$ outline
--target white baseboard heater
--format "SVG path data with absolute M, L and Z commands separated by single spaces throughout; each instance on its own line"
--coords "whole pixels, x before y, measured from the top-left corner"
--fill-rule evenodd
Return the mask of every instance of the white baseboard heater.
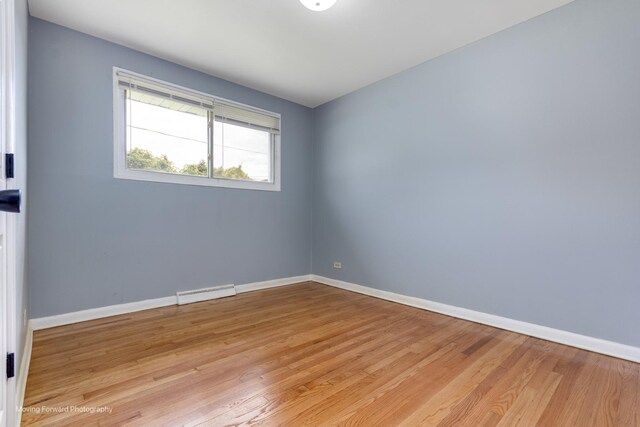
M 235 285 L 231 284 L 230 285 L 226 285 L 214 287 L 187 291 L 177 292 L 177 301 L 178 305 L 182 305 L 197 302 L 237 295 Z

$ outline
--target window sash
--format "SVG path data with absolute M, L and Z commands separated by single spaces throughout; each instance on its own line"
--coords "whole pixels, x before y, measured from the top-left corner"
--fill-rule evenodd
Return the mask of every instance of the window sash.
M 250 128 L 255 129 L 269 133 L 268 161 L 269 171 L 269 177 L 268 181 L 258 181 L 239 178 L 228 178 L 223 176 L 215 175 L 214 158 L 214 152 L 215 130 L 214 121 L 219 123 L 237 125 L 236 121 L 217 116 L 213 110 L 208 110 L 207 131 L 207 156 L 208 176 L 201 176 L 178 173 L 174 173 L 158 170 L 150 170 L 130 168 L 125 160 L 126 169 L 176 175 L 191 176 L 196 178 L 228 180 L 250 182 L 262 182 L 272 184 L 275 180 L 275 134 L 266 129 L 261 127 L 251 126 Z M 185 112 L 200 115 L 200 110 L 204 107 L 200 104 L 188 103 L 177 97 L 158 97 L 155 93 L 145 92 L 146 97 L 132 97 L 132 93 L 136 93 L 138 89 L 127 88 L 120 85 L 119 86 L 123 94 L 122 100 L 125 113 L 125 130 L 130 126 L 130 113 L 127 109 L 127 101 L 130 100 L 161 106 L 180 112 Z M 131 137 L 128 131 L 125 136 L 125 158 L 131 147 Z M 153 99 L 168 99 L 173 105 L 162 105 Z M 184 105 L 196 107 L 192 110 L 184 109 Z
M 208 132 L 209 140 L 209 177 L 213 179 L 222 179 L 245 182 L 261 182 L 271 184 L 275 183 L 276 177 L 275 169 L 276 167 L 276 160 L 275 156 L 276 146 L 276 138 L 279 135 L 269 132 L 269 181 L 263 181 L 247 180 L 239 178 L 228 178 L 214 175 L 214 159 L 215 129 L 214 122 L 236 124 L 231 122 L 224 122 L 217 119 L 219 118 L 212 113 L 211 112 L 209 122 L 209 134 Z M 263 128 L 258 130 L 266 131 Z

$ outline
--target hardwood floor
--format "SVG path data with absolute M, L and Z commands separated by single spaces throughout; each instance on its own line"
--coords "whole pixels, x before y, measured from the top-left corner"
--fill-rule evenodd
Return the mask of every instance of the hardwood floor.
M 640 426 L 640 364 L 625 361 L 313 283 L 305 283 L 184 306 L 173 306 L 39 331 L 34 333 L 33 356 L 28 380 L 23 419 L 24 425 L 211 425 L 319 425 L 566 426 Z M 87 408 L 105 408 L 106 413 L 81 412 Z

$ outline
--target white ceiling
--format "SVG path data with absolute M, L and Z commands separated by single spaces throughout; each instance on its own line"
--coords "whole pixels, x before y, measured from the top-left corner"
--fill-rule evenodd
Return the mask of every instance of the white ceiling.
M 324 12 L 313 12 L 302 6 L 298 0 L 29 0 L 30 15 L 120 44 L 271 94 L 311 107 L 319 105 L 374 82 L 568 3 L 573 0 L 339 0 L 334 7 Z

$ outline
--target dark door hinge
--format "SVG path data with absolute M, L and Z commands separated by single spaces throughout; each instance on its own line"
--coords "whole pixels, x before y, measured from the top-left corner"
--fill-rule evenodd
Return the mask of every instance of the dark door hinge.
M 8 378 L 13 378 L 15 375 L 15 354 L 13 353 L 7 353 L 6 366 L 7 379 Z
M 12 153 L 6 153 L 5 156 L 5 177 L 8 178 L 14 178 L 14 154 Z

